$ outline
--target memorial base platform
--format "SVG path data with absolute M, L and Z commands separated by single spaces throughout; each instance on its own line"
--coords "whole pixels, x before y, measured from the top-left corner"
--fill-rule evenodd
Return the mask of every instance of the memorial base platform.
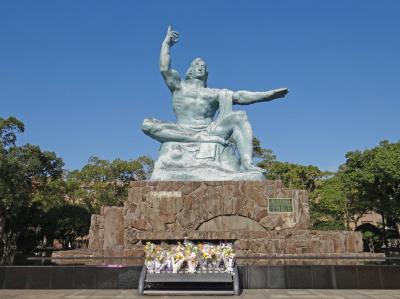
M 309 229 L 308 193 L 303 190 L 285 188 L 280 181 L 259 181 L 180 182 L 132 181 L 128 198 L 123 207 L 102 207 L 100 215 L 93 215 L 91 221 L 89 249 L 98 256 L 102 256 L 127 258 L 126 263 L 138 263 L 128 258 L 143 256 L 143 247 L 147 240 L 167 246 L 186 239 L 215 242 L 224 241 L 232 242 L 237 253 L 238 263 L 282 264 L 279 258 L 292 257 L 293 263 L 310 263 L 309 256 L 319 256 L 324 258 L 317 263 L 323 263 L 330 257 L 334 260 L 341 255 L 364 257 L 361 233 L 352 231 L 321 231 Z M 301 260 L 301 256 L 307 257 L 305 261 Z

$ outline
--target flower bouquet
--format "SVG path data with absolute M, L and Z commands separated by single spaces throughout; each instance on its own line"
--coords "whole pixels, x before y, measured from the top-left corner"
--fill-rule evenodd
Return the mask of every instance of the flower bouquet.
M 184 245 L 185 249 L 184 251 L 185 255 L 185 259 L 188 267 L 188 272 L 191 273 L 195 273 L 198 263 L 198 256 L 197 258 L 198 252 L 198 247 L 193 244 L 195 243 L 188 241 L 185 240 Z
M 154 273 L 155 269 L 155 251 L 156 247 L 154 243 L 149 242 L 148 241 L 144 247 L 145 265 L 149 273 Z
M 191 273 L 195 273 L 198 264 L 198 260 L 197 256 L 195 252 L 192 252 L 186 259 L 188 267 L 188 272 Z
M 172 260 L 172 272 L 174 273 L 178 273 L 182 265 L 185 260 L 183 253 L 180 251 L 179 251 L 175 253 Z
M 208 244 L 200 244 L 198 245 L 199 253 L 199 260 L 200 266 L 203 271 L 205 271 L 208 269 L 208 265 L 211 260 L 212 257 L 210 253 L 210 245 Z
M 155 252 L 155 256 L 154 267 L 155 273 L 160 273 L 167 264 L 167 256 L 166 252 L 161 248 L 162 247 L 156 246 Z
M 211 264 L 213 268 L 213 269 L 218 271 L 220 270 L 219 267 L 221 263 L 221 261 L 223 257 L 223 248 L 220 246 L 213 246 L 210 251 L 211 255 Z
M 181 251 L 179 252 L 183 252 L 185 249 L 184 244 L 183 246 L 181 242 L 179 242 L 178 241 L 177 246 L 176 245 L 173 249 L 173 251 L 177 252 Z
M 226 272 L 233 272 L 234 261 L 235 253 L 231 246 L 232 245 L 226 245 L 223 249 L 222 253 L 224 265 L 225 265 Z
M 166 268 L 165 268 L 167 273 L 172 273 L 173 269 L 173 253 L 172 251 L 168 251 L 166 255 L 167 255 L 166 260 Z

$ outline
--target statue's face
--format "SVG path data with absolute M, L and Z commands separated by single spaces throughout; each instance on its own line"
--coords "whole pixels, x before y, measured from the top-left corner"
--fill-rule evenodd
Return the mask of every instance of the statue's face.
M 204 77 L 206 74 L 207 70 L 207 66 L 205 62 L 201 60 L 199 60 L 195 62 L 193 66 L 193 77 L 196 78 L 204 78 Z
M 208 76 L 208 72 L 207 65 L 201 58 L 196 58 L 191 64 L 188 70 L 186 75 L 187 79 L 189 78 L 203 80 L 201 81 L 206 81 Z

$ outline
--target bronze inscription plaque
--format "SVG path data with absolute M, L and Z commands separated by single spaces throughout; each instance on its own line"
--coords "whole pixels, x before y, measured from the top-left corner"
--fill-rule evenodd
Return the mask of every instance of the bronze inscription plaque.
M 293 202 L 292 198 L 268 198 L 268 210 L 271 214 L 272 213 L 293 212 Z

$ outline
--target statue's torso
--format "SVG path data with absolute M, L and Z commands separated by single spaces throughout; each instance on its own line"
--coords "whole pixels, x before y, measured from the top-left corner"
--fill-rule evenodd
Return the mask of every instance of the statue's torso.
M 202 125 L 206 125 L 211 123 L 218 109 L 218 92 L 213 89 L 201 87 L 195 87 L 182 82 L 180 89 L 174 91 L 173 96 L 173 108 L 177 119 L 177 123 L 191 126 Z

